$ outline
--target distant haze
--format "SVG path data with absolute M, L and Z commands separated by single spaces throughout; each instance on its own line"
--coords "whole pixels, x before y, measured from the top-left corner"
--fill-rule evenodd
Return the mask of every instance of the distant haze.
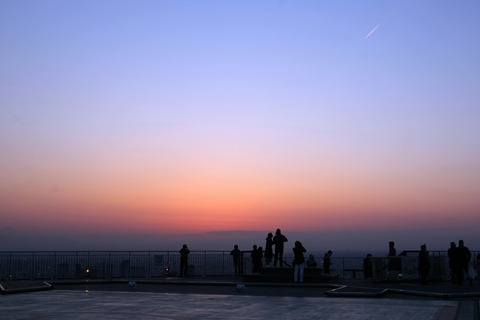
M 92 250 L 144 250 L 148 251 L 163 250 L 178 251 L 185 242 L 191 250 L 231 250 L 234 244 L 238 244 L 241 250 L 251 250 L 253 244 L 264 247 L 268 231 L 226 231 L 192 234 L 175 234 L 171 235 L 153 234 L 138 234 L 58 233 L 43 234 L 38 232 L 33 232 L 29 234 L 12 230 L 3 230 L 0 234 L 0 251 L 35 250 L 49 251 Z M 283 232 L 290 241 L 286 244 L 286 252 L 291 253 L 291 248 L 296 240 L 301 241 L 309 252 L 326 251 L 330 249 L 343 252 L 388 252 L 388 241 L 392 240 L 396 242 L 397 251 L 408 250 L 418 250 L 421 244 L 426 243 L 429 250 L 447 250 L 451 241 L 458 242 L 462 238 L 472 251 L 480 249 L 476 240 L 477 235 L 465 233 L 460 230 L 412 229 L 410 230 L 376 230 L 354 231 L 348 230 L 333 232 L 310 232 L 288 231 Z

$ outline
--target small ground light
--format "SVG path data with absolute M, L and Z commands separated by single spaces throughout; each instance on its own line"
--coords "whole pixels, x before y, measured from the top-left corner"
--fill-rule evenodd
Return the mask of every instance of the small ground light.
M 169 267 L 165 267 L 164 270 L 164 276 L 169 276 L 170 268 Z
M 90 270 L 91 269 L 87 268 L 85 270 L 85 275 L 86 279 L 85 286 L 86 286 L 85 288 L 85 292 L 87 293 L 89 292 L 88 287 L 88 281 Z

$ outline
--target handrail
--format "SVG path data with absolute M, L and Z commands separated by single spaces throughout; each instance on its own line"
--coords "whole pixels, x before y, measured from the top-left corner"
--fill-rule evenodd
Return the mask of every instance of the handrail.
M 154 278 L 177 275 L 180 263 L 178 250 L 157 251 L 151 250 L 140 251 L 104 250 L 95 251 L 0 251 L 0 281 L 6 280 L 39 279 L 79 279 L 92 278 L 105 279 Z M 189 257 L 189 274 L 207 276 L 234 276 L 234 265 L 230 251 L 222 250 L 191 250 Z M 363 273 L 363 263 L 364 257 L 338 257 L 332 256 L 332 271 L 343 277 L 352 277 Z M 446 251 L 430 251 L 430 258 L 432 262 L 432 277 L 445 280 L 449 278 L 448 259 Z M 401 270 L 397 270 L 390 276 L 405 279 L 411 279 L 416 277 L 417 255 L 408 255 L 406 256 L 397 256 L 401 261 Z M 373 278 L 382 280 L 390 270 L 383 270 L 388 261 L 388 257 L 373 257 L 372 264 L 374 269 Z M 252 270 L 252 263 L 250 257 L 250 251 L 243 251 L 242 267 L 246 275 Z M 292 266 L 286 261 L 291 261 L 294 255 L 284 255 L 283 263 L 288 267 Z M 472 265 L 478 252 L 472 251 Z M 318 264 L 321 269 L 323 259 L 318 259 Z

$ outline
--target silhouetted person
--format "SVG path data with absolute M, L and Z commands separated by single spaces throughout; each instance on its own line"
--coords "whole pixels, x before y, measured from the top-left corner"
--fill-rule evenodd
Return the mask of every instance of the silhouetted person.
M 447 252 L 448 256 L 448 260 L 450 273 L 451 282 L 456 282 L 457 280 L 457 269 L 456 264 L 458 263 L 456 259 L 457 253 L 456 251 L 457 249 L 455 242 L 450 242 L 450 247 Z
M 471 285 L 473 280 L 469 277 L 469 265 L 471 258 L 471 253 L 468 247 L 464 246 L 464 244 L 463 240 L 460 240 L 458 244 L 457 251 L 456 249 L 457 254 L 456 258 L 458 263 L 456 267 L 457 272 L 457 278 L 460 286 L 461 285 L 462 285 L 465 278 L 466 276 L 468 280 Z
M 317 262 L 316 262 L 313 254 L 310 254 L 308 259 L 307 259 L 305 263 L 307 267 L 312 268 L 314 268 L 318 266 Z
M 396 256 L 396 252 L 395 245 L 394 241 L 390 241 L 389 244 L 389 249 L 388 254 L 389 258 L 391 256 Z
M 190 251 L 185 243 L 180 251 L 180 276 L 183 277 L 187 276 L 188 268 L 188 256 L 190 252 Z
M 397 271 L 397 272 L 401 270 L 401 258 L 395 256 L 397 255 L 396 252 L 394 240 L 389 242 L 389 246 L 388 257 L 389 257 L 388 262 L 388 271 Z
M 364 277 L 365 279 L 369 279 L 373 277 L 373 265 L 372 254 L 367 254 L 363 261 L 363 269 Z
M 258 265 L 259 269 L 258 267 L 259 271 L 263 266 L 263 264 L 262 260 L 264 256 L 264 252 L 262 247 L 260 245 L 257 250 L 258 252 L 258 256 L 259 262 L 258 260 L 259 266 Z
M 252 270 L 253 273 L 256 273 L 260 271 L 262 255 L 263 253 L 262 251 L 258 250 L 257 245 L 253 245 L 253 248 L 251 252 L 251 258 L 253 267 Z
M 257 249 L 257 245 L 253 245 L 253 247 L 250 253 L 250 257 L 252 262 L 252 272 L 256 272 L 257 271 L 256 266 Z
M 234 245 L 234 249 L 230 252 L 230 255 L 232 255 L 234 267 L 234 270 L 235 276 L 238 276 L 243 274 L 242 269 L 243 269 L 242 266 L 243 261 L 242 260 L 242 252 L 239 250 L 238 245 Z
M 333 253 L 330 249 L 328 252 L 324 254 L 323 263 L 323 270 L 325 274 L 329 274 L 331 270 L 331 264 L 332 266 L 331 260 L 331 256 Z
M 430 265 L 429 254 L 427 250 L 426 251 L 426 246 L 427 245 L 423 244 L 419 253 L 418 260 L 418 270 L 420 278 L 420 282 L 423 284 L 427 284 L 427 282 L 430 270 Z
M 270 233 L 268 233 L 266 240 L 265 251 L 264 253 L 266 265 L 268 265 L 271 263 L 273 256 L 273 235 L 270 231 Z
M 283 234 L 281 234 L 281 229 L 277 229 L 274 237 L 273 238 L 273 242 L 275 246 L 274 264 L 275 268 L 277 265 L 277 261 L 279 261 L 281 268 L 283 265 L 283 261 L 284 243 L 289 241 L 288 240 Z
M 294 261 L 293 259 L 294 267 L 294 282 L 299 282 L 297 281 L 303 282 L 304 276 L 305 261 L 304 254 L 306 250 L 300 241 L 296 241 L 293 249 L 294 255 Z

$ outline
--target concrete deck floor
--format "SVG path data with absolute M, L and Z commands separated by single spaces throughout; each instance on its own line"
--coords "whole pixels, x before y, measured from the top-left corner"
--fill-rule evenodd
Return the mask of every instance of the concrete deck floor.
M 350 280 L 339 284 L 278 284 L 246 283 L 244 289 L 237 289 L 238 280 L 232 279 L 191 278 L 184 279 L 178 278 L 155 281 L 136 281 L 136 288 L 129 287 L 127 281 L 111 282 L 65 282 L 53 283 L 53 290 L 12 294 L 4 294 L 0 296 L 0 319 L 194 319 L 375 319 L 433 319 L 437 320 L 456 319 L 478 319 L 478 300 L 480 296 L 478 283 L 471 287 L 461 287 L 448 283 L 431 284 L 426 286 L 404 283 L 368 283 Z M 344 296 L 327 296 L 325 292 L 333 290 L 357 293 L 380 292 L 390 288 L 391 293 L 377 297 L 356 295 L 352 297 Z

